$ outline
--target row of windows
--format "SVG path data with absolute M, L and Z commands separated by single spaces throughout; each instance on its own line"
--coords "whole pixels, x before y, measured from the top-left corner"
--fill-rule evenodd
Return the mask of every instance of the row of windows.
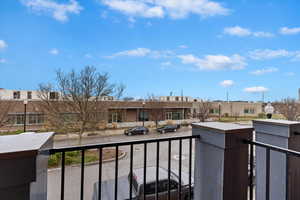
M 13 94 L 13 99 L 21 99 L 21 92 L 19 91 L 14 91 Z M 58 99 L 58 92 L 50 92 L 49 94 L 49 98 L 52 99 Z M 32 99 L 32 91 L 27 91 L 27 99 Z
M 42 114 L 27 114 L 26 117 L 26 124 L 36 125 L 43 124 L 44 122 L 44 115 Z M 24 123 L 24 115 L 22 114 L 13 114 L 9 115 L 9 124 L 14 125 L 23 125 Z

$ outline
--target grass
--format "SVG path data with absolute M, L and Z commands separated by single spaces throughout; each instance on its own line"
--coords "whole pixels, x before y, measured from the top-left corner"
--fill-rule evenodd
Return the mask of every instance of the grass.
M 67 165 L 80 164 L 81 162 L 81 152 L 79 151 L 72 151 L 70 152 L 66 152 L 65 155 L 65 164 Z M 90 163 L 95 162 L 99 160 L 99 151 L 97 150 L 86 150 L 85 153 L 85 163 Z M 57 167 L 61 164 L 61 153 L 55 153 L 49 157 L 48 163 L 48 167 L 50 168 Z M 110 159 L 115 158 L 115 149 L 105 148 L 103 150 L 103 160 L 107 160 Z M 118 156 L 119 156 L 123 153 L 119 149 Z
M 245 121 L 251 121 L 257 119 L 266 119 L 266 116 L 264 115 L 258 115 L 260 116 L 249 117 L 251 116 L 243 117 L 221 117 L 221 122 L 230 122 Z M 280 114 L 273 114 L 272 117 L 272 119 L 285 119 L 285 117 Z
M 16 131 L 2 132 L 0 132 L 0 136 L 5 135 L 15 135 L 20 134 L 24 132 L 23 130 L 18 130 Z

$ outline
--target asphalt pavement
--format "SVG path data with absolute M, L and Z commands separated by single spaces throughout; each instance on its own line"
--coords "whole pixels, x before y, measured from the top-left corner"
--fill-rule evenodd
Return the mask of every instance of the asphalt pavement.
M 191 130 L 183 128 L 183 129 L 175 133 L 159 134 L 154 132 L 147 135 L 126 136 L 124 135 L 101 137 L 87 137 L 82 140 L 81 144 L 97 144 L 101 143 L 123 141 L 138 140 L 154 138 L 178 136 L 191 135 Z M 80 166 L 67 166 L 65 170 L 65 200 L 73 200 L 80 199 L 80 184 L 81 178 L 80 174 L 81 170 Z M 92 200 L 93 185 L 98 179 L 99 169 L 98 164 L 85 165 L 84 182 L 84 199 L 88 200 Z M 48 170 L 48 200 L 55 200 L 60 199 L 60 190 L 61 170 L 59 168 Z M 119 160 L 118 167 L 118 177 L 120 177 L 128 175 L 130 164 L 129 156 L 130 148 L 129 146 L 123 146 L 119 148 L 127 153 L 125 157 Z M 134 145 L 133 169 L 143 167 L 144 163 L 144 145 Z M 115 179 L 115 162 L 105 162 L 102 167 L 102 179 L 103 181 Z M 171 162 L 171 168 L 174 170 L 178 170 L 179 162 L 179 141 L 172 141 Z M 168 142 L 160 142 L 159 165 L 161 167 L 167 168 L 168 164 Z M 182 170 L 188 173 L 189 165 L 188 159 L 189 153 L 189 140 L 183 140 L 182 147 Z M 156 166 L 156 151 L 157 143 L 147 144 L 147 166 Z M 78 140 L 62 140 L 58 141 L 55 141 L 55 147 L 70 146 L 78 145 Z M 194 161 L 194 150 L 192 151 L 192 161 Z M 193 141 L 193 150 L 194 149 L 194 143 Z M 115 188 L 111 188 L 112 191 Z M 192 164 L 193 169 L 194 164 Z

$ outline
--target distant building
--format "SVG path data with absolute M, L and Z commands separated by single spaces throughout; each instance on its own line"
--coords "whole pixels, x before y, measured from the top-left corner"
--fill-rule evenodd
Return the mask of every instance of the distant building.
M 186 96 L 160 96 L 159 99 L 161 101 L 176 102 L 193 102 L 198 101 L 201 99 L 196 99 L 192 97 Z

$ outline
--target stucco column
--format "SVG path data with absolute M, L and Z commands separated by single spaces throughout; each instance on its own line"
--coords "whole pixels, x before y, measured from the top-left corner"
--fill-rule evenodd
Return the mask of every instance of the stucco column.
M 275 120 L 270 119 L 266 120 L 253 120 L 253 126 L 255 130 L 255 137 L 257 141 L 272 145 L 297 151 L 300 151 L 300 124 L 299 122 L 283 120 Z M 279 200 L 286 199 L 286 187 L 287 189 L 286 180 L 286 155 L 282 153 L 274 151 L 270 151 L 270 199 L 275 200 Z M 265 200 L 266 184 L 266 149 L 262 147 L 255 147 L 256 151 L 255 153 L 256 157 L 256 172 L 255 170 L 256 178 L 256 200 Z M 300 200 L 300 192 L 299 188 L 300 182 L 300 158 L 290 156 L 288 159 L 288 172 L 289 180 L 288 184 L 289 190 L 289 200 Z
M 24 134 L 9 136 L 0 136 L 0 199 L 41 200 L 47 200 L 47 177 L 48 155 L 42 152 L 44 150 L 52 147 L 53 141 L 52 139 L 53 133 L 22 133 Z
M 196 123 L 192 124 L 192 135 L 200 135 L 200 139 L 195 141 L 195 175 L 194 179 L 195 183 L 194 188 L 194 200 L 238 200 L 247 199 L 248 175 L 248 145 L 243 142 L 244 139 L 251 139 L 253 131 L 252 127 L 228 123 L 214 122 L 206 122 L 202 123 Z

